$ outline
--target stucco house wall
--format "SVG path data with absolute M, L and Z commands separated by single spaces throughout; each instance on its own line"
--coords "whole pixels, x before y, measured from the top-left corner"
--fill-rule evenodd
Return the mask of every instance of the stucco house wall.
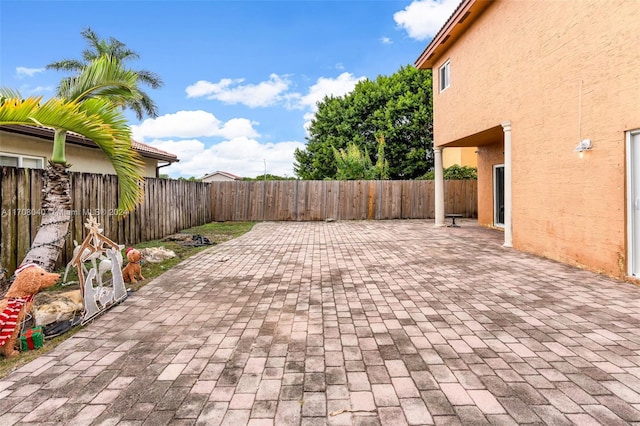
M 519 249 L 617 276 L 625 275 L 626 254 L 625 131 L 640 128 L 640 2 L 620 0 L 544 1 L 509 1 L 497 0 L 489 5 L 470 26 L 433 61 L 434 83 L 434 138 L 436 146 L 446 146 L 510 120 L 512 133 L 513 246 Z M 478 153 L 479 181 L 479 222 L 486 225 L 492 224 L 492 190 L 490 168 L 505 159 L 500 153 L 502 140 L 497 139 L 493 147 L 487 146 Z M 438 70 L 446 61 L 450 62 L 450 87 L 440 93 Z M 592 139 L 593 148 L 580 158 L 574 149 L 581 139 Z
M 449 148 L 443 152 L 443 166 L 447 168 L 453 165 L 456 165 L 472 167 L 477 167 L 476 147 L 462 147 L 460 148 Z
M 5 131 L 0 129 L 0 153 L 5 153 L 19 155 L 24 155 L 43 158 L 45 167 L 50 158 L 52 149 L 52 141 L 39 137 Z M 71 143 L 66 143 L 65 152 L 68 163 L 71 164 L 70 171 L 104 174 L 115 174 L 115 170 L 102 151 L 96 147 L 90 147 L 82 146 Z M 146 157 L 139 151 L 142 157 L 144 164 L 144 177 L 156 177 L 156 168 L 158 165 L 158 159 Z

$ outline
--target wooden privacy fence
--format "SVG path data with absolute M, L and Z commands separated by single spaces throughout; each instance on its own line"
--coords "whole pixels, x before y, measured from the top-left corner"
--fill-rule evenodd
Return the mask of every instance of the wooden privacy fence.
M 86 235 L 85 223 L 90 213 L 97 218 L 107 237 L 120 244 L 133 245 L 143 241 L 159 239 L 181 230 L 213 221 L 308 221 L 332 219 L 339 220 L 420 219 L 434 218 L 434 181 L 241 181 L 208 183 L 146 178 L 144 201 L 135 211 L 124 217 L 117 217 L 118 191 L 116 176 L 81 173 L 71 173 L 72 220 L 64 251 L 58 260 L 58 266 L 64 266 L 73 256 L 74 240 L 80 243 Z M 2 167 L 0 177 L 1 212 L 0 235 L 0 264 L 12 273 L 29 248 L 41 221 L 42 170 L 34 170 Z M 466 217 L 477 217 L 477 181 L 445 181 L 445 212 L 462 214 Z
M 434 182 L 425 180 L 416 181 L 253 181 L 211 182 L 211 188 L 213 221 L 260 221 L 264 220 L 283 221 L 307 221 L 332 219 L 339 220 L 419 219 L 434 218 Z M 445 181 L 445 213 L 455 213 L 462 214 L 466 217 L 477 217 L 477 181 Z
M 58 266 L 64 266 L 72 257 L 75 239 L 80 244 L 86 235 L 84 225 L 90 212 L 96 218 L 104 230 L 103 234 L 119 244 L 132 245 L 145 241 L 161 238 L 186 228 L 211 222 L 210 186 L 206 183 L 149 178 L 145 179 L 145 193 L 144 200 L 135 211 L 124 217 L 117 217 L 118 189 L 116 176 L 82 173 L 71 173 L 72 220 L 64 251 L 58 261 Z M 1 213 L 0 234 L 0 264 L 12 273 L 19 261 L 24 257 L 41 221 L 42 176 L 44 171 L 2 167 L 0 177 Z

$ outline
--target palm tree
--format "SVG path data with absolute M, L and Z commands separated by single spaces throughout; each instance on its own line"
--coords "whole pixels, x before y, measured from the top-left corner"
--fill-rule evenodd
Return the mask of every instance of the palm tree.
M 78 72 L 91 62 L 101 57 L 106 56 L 114 59 L 123 64 L 127 61 L 134 59 L 139 59 L 138 53 L 126 47 L 126 44 L 112 37 L 107 40 L 99 38 L 97 34 L 89 27 L 80 33 L 89 46 L 82 53 L 82 60 L 66 59 L 49 64 L 45 67 L 48 69 L 70 71 Z M 145 114 L 151 117 L 158 117 L 158 111 L 157 107 L 151 98 L 143 91 L 138 89 L 140 96 L 141 97 L 127 100 L 126 106 L 132 109 L 136 114 L 138 119 L 142 119 Z M 153 90 L 162 87 L 163 83 L 161 78 L 156 74 L 147 70 L 131 70 L 138 76 L 138 83 L 150 86 Z
M 80 74 L 62 82 L 59 92 L 62 96 L 41 103 L 41 98 L 29 98 L 23 101 L 17 92 L 1 89 L 0 125 L 32 125 L 48 127 L 55 130 L 52 155 L 44 176 L 43 214 L 41 224 L 30 248 L 22 263 L 35 263 L 50 271 L 54 268 L 56 260 L 63 247 L 71 218 L 70 184 L 65 153 L 66 132 L 71 131 L 92 139 L 110 160 L 118 177 L 120 193 L 119 209 L 130 211 L 142 200 L 142 162 L 138 154 L 131 148 L 131 133 L 121 108 L 129 99 L 138 99 L 140 96 L 135 73 L 122 68 L 119 62 L 105 55 L 93 61 L 81 70 Z

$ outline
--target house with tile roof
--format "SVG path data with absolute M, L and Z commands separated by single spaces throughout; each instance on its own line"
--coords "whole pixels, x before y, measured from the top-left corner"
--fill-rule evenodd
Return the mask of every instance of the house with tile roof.
M 640 49 L 640 2 L 619 0 L 552 1 L 531 0 L 462 0 L 458 7 L 414 63 L 419 69 L 432 69 L 433 77 L 436 225 L 444 226 L 444 194 L 442 180 L 443 153 L 451 148 L 474 147 L 477 152 L 478 172 L 478 224 L 504 231 L 504 245 L 620 278 L 640 278 Z
M 9 166 L 31 168 L 44 168 L 51 154 L 54 133 L 52 129 L 30 126 L 15 125 L 11 126 L 0 126 L 0 166 Z M 71 164 L 70 171 L 106 174 L 115 174 L 112 165 L 104 154 L 93 141 L 78 134 L 67 133 L 66 154 L 67 161 Z M 162 168 L 179 161 L 176 155 L 136 141 L 132 141 L 132 147 L 140 154 L 144 164 L 144 177 L 159 177 Z
M 207 174 L 200 179 L 204 182 L 225 181 L 231 181 L 242 180 L 242 177 L 226 172 L 222 171 L 218 171 L 211 173 Z

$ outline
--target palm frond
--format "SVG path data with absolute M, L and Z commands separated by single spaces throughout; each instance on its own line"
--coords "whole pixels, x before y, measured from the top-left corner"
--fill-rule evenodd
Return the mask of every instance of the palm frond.
M 100 56 L 99 52 L 95 52 L 94 50 L 87 48 L 82 51 L 81 54 L 83 61 L 83 67 L 90 62 L 96 59 Z
M 83 63 L 77 60 L 69 59 L 66 59 L 58 61 L 46 65 L 46 69 L 51 69 L 59 71 L 77 71 L 83 67 Z
M 19 125 L 41 126 L 78 133 L 94 141 L 105 153 L 112 163 L 118 178 L 120 190 L 119 209 L 130 212 L 142 199 L 143 192 L 142 181 L 142 161 L 140 157 L 131 147 L 131 134 L 124 114 L 109 101 L 104 99 L 88 99 L 81 103 L 54 98 L 42 102 L 42 97 L 30 97 L 23 100 L 19 98 L 6 99 L 0 106 L 0 125 Z
M 139 154 L 132 148 L 130 128 L 122 111 L 116 109 L 106 100 L 99 98 L 93 98 L 85 101 L 81 104 L 81 109 L 91 116 L 100 118 L 111 127 L 112 139 L 106 138 L 92 139 L 101 149 L 109 159 L 117 175 L 120 188 L 120 208 L 130 211 L 143 200 L 143 161 Z
M 100 37 L 88 26 L 80 33 L 88 45 L 82 52 L 82 60 L 63 60 L 47 65 L 47 69 L 66 70 L 77 71 L 78 76 L 66 78 L 58 85 L 58 96 L 72 100 L 78 100 L 91 97 L 101 96 L 109 99 L 117 105 L 132 109 L 140 120 L 146 115 L 153 117 L 158 117 L 158 108 L 148 95 L 138 87 L 143 84 L 155 89 L 160 87 L 164 84 L 161 78 L 155 73 L 145 70 L 138 71 L 125 69 L 122 65 L 126 60 L 139 59 L 138 53 L 126 47 L 126 44 L 112 37 L 107 40 Z M 120 64 L 120 75 L 109 74 L 109 70 L 116 71 L 115 63 Z M 110 66 L 97 65 L 97 62 L 105 61 L 105 57 L 112 62 Z M 137 81 L 134 85 L 133 77 L 129 72 L 136 75 Z M 100 71 L 101 66 L 106 67 Z
M 0 87 L 0 98 L 5 99 L 10 99 L 12 98 L 17 99 L 21 99 L 23 98 L 19 91 L 16 89 L 9 88 L 5 87 Z
M 100 96 L 106 96 L 112 98 L 137 98 L 141 96 L 138 94 L 137 77 L 135 72 L 123 68 L 118 60 L 107 56 L 102 56 L 92 62 L 82 69 L 78 75 L 62 81 L 58 89 L 58 95 L 62 98 L 74 101 L 81 101 L 90 98 Z
M 140 120 L 144 117 L 145 114 L 151 118 L 155 118 L 159 116 L 158 108 L 151 98 L 144 91 L 140 90 L 139 92 L 140 98 L 131 100 L 127 102 L 127 106 L 132 109 Z
M 82 31 L 81 35 L 85 40 L 89 46 L 95 48 L 93 49 L 98 50 L 100 45 L 100 41 L 101 41 L 97 34 L 89 27 L 88 27 Z
M 149 86 L 153 89 L 161 88 L 164 84 L 164 83 L 160 76 L 157 74 L 147 70 L 135 70 L 138 77 L 139 82 L 143 83 Z

